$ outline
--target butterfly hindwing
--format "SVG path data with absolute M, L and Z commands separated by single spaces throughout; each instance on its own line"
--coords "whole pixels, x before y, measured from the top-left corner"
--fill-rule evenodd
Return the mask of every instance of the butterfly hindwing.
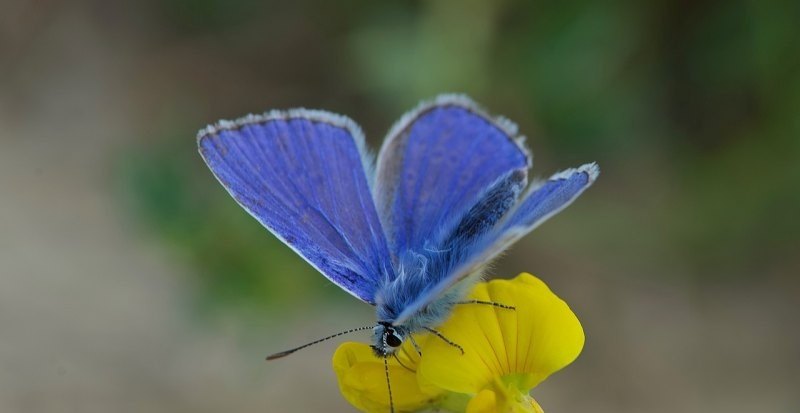
M 293 110 L 286 112 L 273 112 L 260 116 L 250 116 L 235 122 L 221 122 L 200 132 L 198 139 L 199 152 L 214 174 L 241 206 L 330 280 L 361 300 L 374 304 L 374 294 L 383 279 L 393 279 L 393 271 L 386 239 L 374 205 L 365 166 L 369 167 L 360 129 L 348 118 L 320 111 Z
M 577 168 L 573 168 L 562 171 L 552 176 L 540 185 L 533 186 L 519 204 L 497 230 L 498 237 L 510 232 L 519 232 L 521 237 L 534 229 L 569 205 L 592 184 L 601 172 L 596 163 L 588 163 Z
M 532 186 L 528 192 L 507 215 L 480 239 L 460 246 L 460 258 L 447 273 L 446 277 L 432 285 L 405 307 L 397 320 L 404 321 L 435 300 L 459 282 L 478 272 L 488 263 L 505 251 L 519 239 L 562 210 L 571 203 L 594 182 L 600 172 L 597 164 L 591 163 L 557 173 L 540 185 Z
M 516 133 L 516 126 L 504 119 L 497 119 L 487 116 L 471 101 L 464 96 L 444 95 L 407 114 L 391 130 L 378 156 L 376 182 L 376 202 L 387 231 L 390 247 L 394 254 L 401 255 L 407 251 L 419 251 L 442 228 L 461 216 L 475 202 L 475 198 L 496 180 L 513 170 L 530 167 L 530 157 Z

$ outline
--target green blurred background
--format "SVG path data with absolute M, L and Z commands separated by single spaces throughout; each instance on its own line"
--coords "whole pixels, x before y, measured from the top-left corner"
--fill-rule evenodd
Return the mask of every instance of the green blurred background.
M 517 121 L 535 155 L 534 175 L 542 176 L 589 161 L 599 161 L 603 172 L 597 184 L 572 207 L 519 243 L 494 269 L 493 275 L 507 277 L 525 271 L 537 274 L 570 303 L 584 324 L 588 344 L 577 362 L 532 392 L 547 412 L 800 412 L 800 218 L 800 3 L 793 1 L 674 1 L 532 2 L 505 0 L 367 1 L 146 0 L 137 2 L 0 0 L 0 412 L 246 412 L 352 411 L 338 393 L 329 360 L 336 343 L 322 344 L 286 360 L 265 364 L 262 356 L 338 330 L 372 322 L 372 311 L 324 279 L 237 207 L 207 170 L 196 152 L 194 133 L 208 122 L 271 109 L 304 106 L 346 114 L 361 124 L 375 149 L 390 125 L 417 102 L 443 92 L 465 92 L 494 112 Z

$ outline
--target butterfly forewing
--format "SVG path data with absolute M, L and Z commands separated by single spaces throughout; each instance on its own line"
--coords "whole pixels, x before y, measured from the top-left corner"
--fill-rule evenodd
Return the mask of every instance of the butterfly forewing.
M 384 233 L 377 215 L 364 167 L 363 137 L 357 126 L 346 118 L 320 111 L 296 110 L 249 117 L 235 122 L 224 122 L 200 132 L 198 139 L 200 153 L 214 174 L 240 205 L 329 279 L 361 300 L 374 304 L 374 294 L 382 280 L 393 278 L 393 271 Z

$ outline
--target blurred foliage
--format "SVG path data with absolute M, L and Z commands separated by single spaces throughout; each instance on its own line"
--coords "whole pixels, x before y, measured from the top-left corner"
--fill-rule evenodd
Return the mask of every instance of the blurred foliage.
M 125 178 L 124 185 L 133 196 L 128 199 L 133 210 L 155 230 L 157 234 L 177 248 L 180 254 L 195 263 L 205 291 L 200 297 L 209 304 L 237 305 L 251 303 L 268 304 L 280 306 L 300 295 L 304 288 L 303 275 L 314 271 L 302 262 L 278 240 L 271 236 L 247 214 L 227 197 L 227 192 L 207 183 L 215 182 L 211 174 L 200 173 L 196 160 L 181 152 L 186 149 L 184 145 L 172 145 L 156 151 L 139 151 L 127 155 L 120 174 Z
M 793 268 L 800 243 L 800 192 L 800 24 L 800 3 L 793 1 L 669 1 L 537 2 L 502 0 L 368 1 L 260 3 L 249 0 L 172 0 L 147 3 L 165 43 L 176 37 L 195 40 L 180 46 L 203 58 L 190 66 L 183 90 L 161 97 L 166 108 L 187 107 L 179 121 L 168 119 L 159 136 L 126 161 L 122 173 L 137 214 L 199 268 L 211 297 L 258 302 L 293 297 L 297 291 L 328 291 L 304 264 L 236 206 L 202 166 L 191 138 L 198 127 L 217 118 L 277 107 L 309 106 L 347 113 L 363 124 L 375 146 L 377 133 L 421 99 L 446 91 L 466 92 L 494 112 L 518 121 L 537 157 L 537 175 L 588 160 L 598 160 L 605 171 L 596 188 L 575 207 L 580 212 L 560 227 L 592 243 L 587 260 L 606 264 L 628 276 L 682 276 L 703 279 L 752 276 Z

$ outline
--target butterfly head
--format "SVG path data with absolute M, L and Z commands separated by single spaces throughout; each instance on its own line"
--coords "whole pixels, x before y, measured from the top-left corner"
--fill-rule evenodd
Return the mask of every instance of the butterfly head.
M 373 343 L 371 346 L 376 356 L 381 357 L 387 357 L 391 355 L 403 345 L 407 335 L 407 331 L 402 326 L 395 326 L 388 322 L 380 321 L 375 326 L 373 330 Z

